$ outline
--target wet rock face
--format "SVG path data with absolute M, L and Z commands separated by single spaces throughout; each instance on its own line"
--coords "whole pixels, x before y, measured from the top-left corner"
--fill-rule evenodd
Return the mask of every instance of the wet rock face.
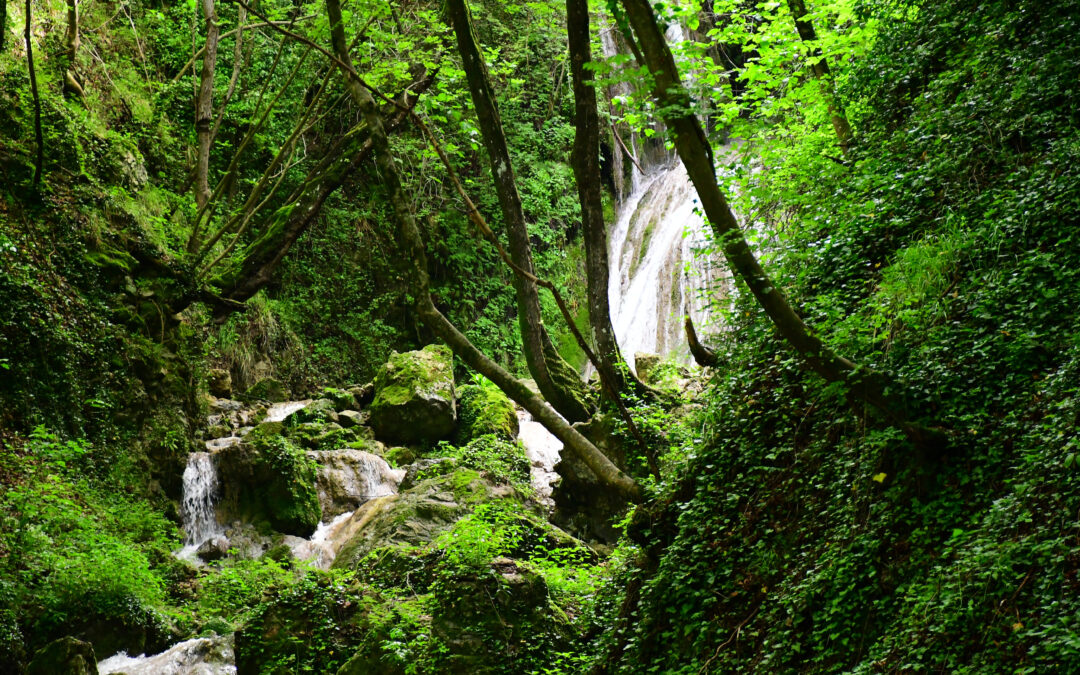
M 474 470 L 459 468 L 448 473 L 420 480 L 409 489 L 395 496 L 382 498 L 366 503 L 351 517 L 355 525 L 348 541 L 340 550 L 332 567 L 347 569 L 354 568 L 370 551 L 384 546 L 400 544 L 424 544 L 431 541 L 471 511 L 474 504 L 491 499 L 498 489 L 486 481 Z
M 452 365 L 452 354 L 449 348 L 441 345 L 430 345 L 421 350 L 403 353 L 393 353 L 375 380 L 375 397 L 370 407 L 371 422 L 378 438 L 402 444 L 437 440 L 449 437 L 454 431 L 456 419 L 455 395 Z
M 51 642 L 37 652 L 25 671 L 27 675 L 97 675 L 98 671 L 94 648 L 89 642 L 85 642 L 72 637 L 66 637 Z
M 372 499 L 396 494 L 397 486 L 405 472 L 391 468 L 384 459 L 374 454 L 356 449 L 341 449 L 308 453 L 309 458 L 318 463 L 317 478 L 317 490 L 324 520 L 355 509 L 360 505 Z

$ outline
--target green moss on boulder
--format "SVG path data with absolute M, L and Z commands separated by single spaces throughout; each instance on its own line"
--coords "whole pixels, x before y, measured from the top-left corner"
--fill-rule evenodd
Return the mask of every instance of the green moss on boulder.
M 452 354 L 449 348 L 441 345 L 429 345 L 421 350 L 403 353 L 394 352 L 375 380 L 375 398 L 370 407 L 371 424 L 379 438 L 398 443 L 414 443 L 437 440 L 449 437 L 454 432 L 456 417 L 455 396 L 452 365 Z
M 492 434 L 506 440 L 513 440 L 517 437 L 519 426 L 515 407 L 512 401 L 500 390 L 494 386 L 466 385 L 460 388 L 458 415 L 458 424 L 455 440 L 459 445 L 463 445 L 485 434 Z
M 219 470 L 225 494 L 220 507 L 229 516 L 256 523 L 265 522 L 276 531 L 303 537 L 311 536 L 321 518 L 321 510 L 315 487 L 316 467 L 300 448 L 282 436 L 261 434 L 257 430 L 248 435 L 248 442 L 225 449 L 218 454 Z
M 288 392 L 284 384 L 277 380 L 272 378 L 266 378 L 260 380 L 246 391 L 243 398 L 248 401 L 253 401 L 260 400 L 272 402 L 283 402 L 289 399 Z

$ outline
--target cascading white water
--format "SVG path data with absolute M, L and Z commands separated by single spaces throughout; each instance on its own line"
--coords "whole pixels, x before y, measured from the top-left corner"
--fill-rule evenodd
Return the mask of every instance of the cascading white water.
M 621 205 L 616 223 L 609 233 L 609 301 L 616 338 L 625 359 L 633 366 L 636 351 L 674 356 L 678 361 L 689 362 L 689 352 L 683 333 L 683 319 L 688 313 L 699 328 L 708 326 L 711 312 L 707 294 L 715 290 L 721 278 L 718 267 L 711 258 L 694 251 L 707 245 L 706 227 L 697 205 L 697 194 L 680 162 L 656 170 L 635 186 L 632 193 Z
M 216 517 L 215 506 L 218 495 L 219 485 L 217 471 L 213 457 L 210 452 L 196 452 L 189 455 L 188 462 L 183 475 L 183 491 L 181 509 L 184 530 L 186 534 L 185 545 L 179 553 L 179 557 L 192 559 L 201 544 L 212 537 L 223 535 L 223 530 Z
M 550 504 L 554 483 L 559 477 L 554 468 L 559 461 L 563 443 L 556 438 L 541 424 L 535 421 L 529 413 L 523 410 L 518 410 L 517 415 L 519 422 L 518 440 L 521 442 L 530 461 L 530 483 L 542 502 Z
M 236 673 L 235 660 L 231 637 L 216 637 L 214 638 L 196 638 L 175 644 L 168 650 L 159 654 L 150 656 L 143 655 L 131 657 L 123 651 L 97 663 L 97 672 L 103 675 L 113 674 L 134 675 L 232 675 Z
M 311 403 L 311 398 L 306 400 L 281 402 L 272 404 L 267 410 L 263 422 L 282 422 L 290 415 L 302 409 Z
M 689 363 L 690 355 L 683 332 L 683 318 L 689 314 L 699 330 L 708 331 L 711 316 L 708 294 L 723 290 L 720 268 L 712 257 L 700 254 L 707 244 L 706 227 L 697 205 L 697 194 L 681 163 L 671 155 L 650 156 L 636 134 L 628 134 L 626 152 L 616 147 L 613 151 L 618 217 L 609 231 L 609 301 L 612 323 L 622 355 L 633 368 L 635 352 L 655 353 Z M 613 57 L 620 52 L 614 28 L 603 28 L 601 34 L 604 57 Z M 681 24 L 674 22 L 668 25 L 666 39 L 670 44 L 685 40 L 689 37 Z M 610 86 L 606 93 L 613 98 L 629 96 L 633 89 L 627 81 Z M 635 155 L 635 168 L 629 169 L 625 155 L 627 151 Z M 649 173 L 644 176 L 637 167 L 642 165 Z

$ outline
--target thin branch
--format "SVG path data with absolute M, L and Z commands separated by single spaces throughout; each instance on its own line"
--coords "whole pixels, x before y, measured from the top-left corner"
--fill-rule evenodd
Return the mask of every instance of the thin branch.
M 627 156 L 643 176 L 645 172 L 635 156 L 631 152 L 625 144 L 618 132 L 615 123 L 612 121 L 611 126 L 612 132 L 619 145 L 623 150 Z

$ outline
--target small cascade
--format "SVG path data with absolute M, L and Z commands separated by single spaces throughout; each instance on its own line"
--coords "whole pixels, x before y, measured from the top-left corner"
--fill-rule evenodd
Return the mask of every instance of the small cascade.
M 339 534 L 346 522 L 351 519 L 356 511 L 347 511 L 339 514 L 329 521 L 320 522 L 316 530 L 309 539 L 302 539 L 298 537 L 286 537 L 285 540 L 293 555 L 298 560 L 308 561 L 317 568 L 325 570 L 329 569 L 334 560 L 339 549 L 345 540 Z
M 263 422 L 282 422 L 290 415 L 302 409 L 311 403 L 311 398 L 306 400 L 281 402 L 272 404 L 267 410 Z
M 212 454 L 208 452 L 196 452 L 189 455 L 188 462 L 183 475 L 183 497 L 181 507 L 184 531 L 186 532 L 185 545 L 178 554 L 180 558 L 193 559 L 200 545 L 210 538 L 223 535 L 223 530 L 216 517 L 215 506 L 219 491 L 219 484 L 216 466 Z
M 559 478 L 553 467 L 559 462 L 563 443 L 550 433 L 542 424 L 538 422 L 526 411 L 518 409 L 519 430 L 518 439 L 522 444 L 530 461 L 530 472 L 531 484 L 543 504 L 554 505 L 551 500 L 554 484 Z
M 353 449 L 315 452 L 318 461 L 317 490 L 324 518 L 310 538 L 286 537 L 285 541 L 296 559 L 309 561 L 317 568 L 328 570 L 340 548 L 348 539 L 355 528 L 352 519 L 362 506 L 380 498 L 398 494 L 398 486 L 404 477 L 405 469 L 392 469 L 384 459 L 375 454 Z
M 236 674 L 235 659 L 231 637 L 214 637 L 212 638 L 197 638 L 178 643 L 166 651 L 152 656 L 141 655 L 136 657 L 130 657 L 123 651 L 97 663 L 97 672 L 103 675 L 117 674 L 130 675 L 232 675 Z
M 337 450 L 317 452 L 310 455 L 318 462 L 317 491 L 324 516 L 332 516 L 348 510 L 353 510 L 361 504 L 372 499 L 397 493 L 397 487 L 405 476 L 405 471 L 392 469 L 382 457 L 365 451 L 345 448 Z

